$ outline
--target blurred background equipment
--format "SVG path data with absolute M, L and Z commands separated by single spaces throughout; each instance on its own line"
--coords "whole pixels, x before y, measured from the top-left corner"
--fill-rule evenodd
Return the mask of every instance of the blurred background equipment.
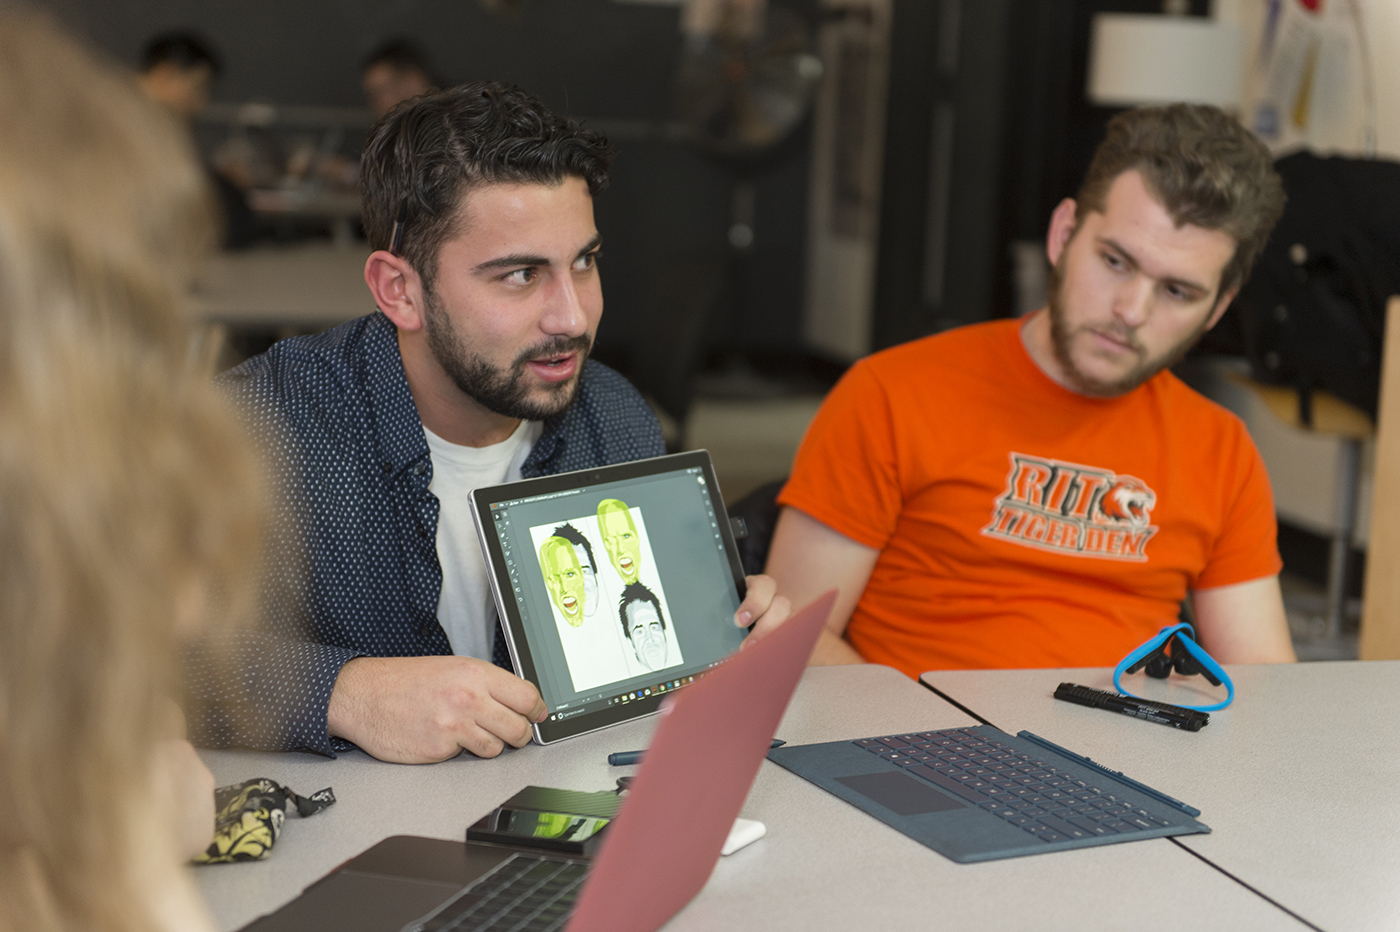
M 689 0 L 682 15 L 683 44 L 676 85 L 678 117 L 691 129 L 697 142 L 709 152 L 728 159 L 745 160 L 756 158 L 787 138 L 807 115 L 817 81 L 822 75 L 822 62 L 812 53 L 811 28 L 801 17 L 767 0 Z
M 1089 99 L 1100 105 L 1119 107 L 1168 104 L 1176 102 L 1205 103 L 1228 109 L 1239 108 L 1244 68 L 1244 37 L 1241 27 L 1233 23 L 1183 15 L 1098 13 L 1093 19 L 1087 92 Z
M 1258 0 L 1242 5 L 1255 35 L 1253 60 L 1245 74 L 1245 104 L 1241 114 L 1247 125 L 1277 152 L 1284 153 L 1303 146 L 1324 151 L 1348 151 L 1372 157 L 1377 154 L 1376 76 L 1363 6 L 1370 6 L 1374 15 L 1395 18 L 1394 4 L 1344 0 Z
M 872 349 L 872 319 L 881 199 L 892 4 L 889 0 L 823 0 L 818 46 L 826 66 L 819 93 L 813 129 L 809 191 L 810 214 L 807 241 L 807 270 L 803 338 L 812 346 L 841 360 L 854 360 Z M 948 55 L 948 48 L 935 45 L 934 58 Z
M 709 359 L 713 372 L 702 381 L 701 390 L 709 397 L 730 398 L 771 397 L 787 394 L 785 385 L 757 374 L 743 354 L 740 337 L 745 320 L 764 316 L 765 306 L 748 301 L 758 231 L 755 208 L 759 181 L 784 165 L 783 147 L 805 121 L 824 66 L 813 52 L 811 24 L 787 8 L 761 0 L 688 0 L 681 13 L 682 42 L 675 82 L 675 109 L 686 137 L 730 176 L 729 221 L 723 244 L 717 241 L 700 256 L 679 257 L 660 270 L 651 312 L 638 324 L 630 371 L 635 383 L 674 421 L 672 444 L 683 444 L 688 416 L 702 365 Z
M 301 239 L 327 237 L 339 248 L 349 248 L 358 235 L 360 208 L 358 192 L 358 149 L 374 118 L 363 108 L 278 105 L 269 101 L 252 101 L 239 104 L 210 104 L 198 116 L 202 138 L 211 149 L 213 161 L 223 175 L 236 181 L 245 191 L 249 207 L 262 218 L 262 239 L 286 242 Z

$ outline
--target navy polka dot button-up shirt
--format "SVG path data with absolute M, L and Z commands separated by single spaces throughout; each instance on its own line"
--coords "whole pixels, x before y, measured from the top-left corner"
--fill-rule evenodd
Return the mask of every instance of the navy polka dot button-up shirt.
M 452 653 L 436 615 L 443 576 L 435 548 L 439 503 L 428 488 L 433 468 L 422 424 L 408 387 L 392 322 L 377 312 L 318 335 L 284 340 L 220 378 L 256 437 L 265 445 L 274 482 L 274 517 L 263 589 L 264 629 L 240 635 L 217 656 L 236 676 L 220 676 L 213 653 L 195 652 L 190 656 L 191 732 L 204 745 L 306 750 L 330 755 L 352 746 L 327 734 L 328 699 L 341 666 L 356 656 L 416 656 Z M 591 360 L 585 365 L 575 403 L 548 422 L 521 469 L 527 478 L 663 455 L 660 424 L 636 390 L 621 375 Z

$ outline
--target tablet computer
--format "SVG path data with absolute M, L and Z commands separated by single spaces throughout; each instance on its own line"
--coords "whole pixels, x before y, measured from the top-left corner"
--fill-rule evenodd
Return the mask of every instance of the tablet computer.
M 550 715 L 534 727 L 535 741 L 546 744 L 653 713 L 667 693 L 679 689 L 737 649 L 747 632 L 732 622 L 744 594 L 743 571 L 708 452 L 696 451 L 473 490 L 470 503 L 515 673 L 538 686 Z

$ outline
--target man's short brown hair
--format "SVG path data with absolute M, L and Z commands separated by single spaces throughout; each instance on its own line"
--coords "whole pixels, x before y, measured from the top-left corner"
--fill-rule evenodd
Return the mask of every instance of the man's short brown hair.
M 1153 196 L 1163 205 L 1178 226 L 1189 224 L 1230 234 L 1237 242 L 1236 252 L 1221 274 L 1220 293 L 1243 284 L 1283 210 L 1285 195 L 1267 147 L 1230 116 L 1214 106 L 1177 104 L 1136 109 L 1116 115 L 1108 125 L 1106 137 L 1097 150 L 1077 197 L 1076 224 L 1090 211 L 1103 212 L 1110 184 L 1125 171 L 1138 170 Z

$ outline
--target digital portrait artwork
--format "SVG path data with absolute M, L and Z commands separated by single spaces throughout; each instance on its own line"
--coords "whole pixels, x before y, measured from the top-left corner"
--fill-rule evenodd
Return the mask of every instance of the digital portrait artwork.
M 558 523 L 529 528 L 575 691 L 585 692 L 607 684 L 681 665 L 683 660 L 640 508 L 631 507 L 619 499 L 604 499 L 593 512 Z

